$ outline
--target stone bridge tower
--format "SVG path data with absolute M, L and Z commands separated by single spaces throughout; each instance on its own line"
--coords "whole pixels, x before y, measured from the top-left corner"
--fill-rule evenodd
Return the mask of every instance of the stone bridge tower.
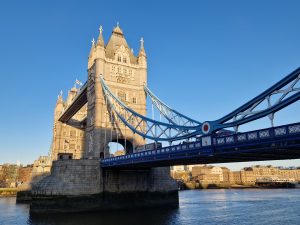
M 55 118 L 63 123 L 79 124 L 75 121 L 70 120 L 78 112 L 80 106 L 87 111 L 87 119 L 79 120 L 81 132 L 85 135 L 85 147 L 82 151 L 83 155 L 69 159 L 59 159 L 52 162 L 51 174 L 33 184 L 29 192 L 25 191 L 18 195 L 18 200 L 32 198 L 30 212 L 74 212 L 92 210 L 104 210 L 148 207 L 178 207 L 178 192 L 176 183 L 171 179 L 169 167 L 147 168 L 136 168 L 102 169 L 100 158 L 108 156 L 107 146 L 108 142 L 117 142 L 123 145 L 128 153 L 132 151 L 134 146 L 144 144 L 144 139 L 135 134 L 116 119 L 112 121 L 100 81 L 101 74 L 112 92 L 129 107 L 143 115 L 146 115 L 146 97 L 143 86 L 147 81 L 147 61 L 142 39 L 139 53 L 136 57 L 128 46 L 121 28 L 117 25 L 114 29 L 108 42 L 105 46 L 102 34 L 102 30 L 100 26 L 100 33 L 97 43 L 93 42 L 88 61 L 88 83 L 73 100 L 72 104 L 64 110 L 62 97 L 60 96 L 57 104 Z M 59 150 L 54 155 L 61 152 L 62 144 L 66 141 L 73 145 L 70 129 L 70 137 L 63 137 L 65 129 L 56 129 L 53 136 L 56 137 L 55 148 Z M 65 124 L 57 123 L 58 126 L 67 127 Z
M 147 60 L 144 48 L 144 42 L 142 38 L 138 55 L 135 56 L 127 43 L 121 28 L 117 25 L 113 30 L 110 38 L 107 44 L 105 45 L 102 33 L 103 31 L 102 27 L 99 28 L 100 33 L 97 42 L 92 41 L 92 45 L 88 59 L 88 82 L 87 97 L 88 101 L 87 110 L 87 120 L 86 135 L 85 158 L 102 158 L 108 156 L 108 142 L 117 142 L 122 144 L 127 154 L 132 152 L 134 147 L 145 143 L 144 139 L 136 135 L 120 121 L 116 118 L 113 118 L 107 104 L 100 82 L 101 74 L 112 91 L 121 101 L 134 110 L 142 115 L 146 115 L 146 95 L 143 87 L 147 82 Z

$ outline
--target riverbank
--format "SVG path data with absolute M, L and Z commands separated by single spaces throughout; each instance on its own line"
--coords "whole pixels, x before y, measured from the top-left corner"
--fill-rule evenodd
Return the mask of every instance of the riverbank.
M 16 196 L 18 189 L 16 188 L 0 188 L 0 197 L 12 197 Z
M 204 189 L 241 189 L 254 188 L 263 189 L 286 188 L 300 188 L 300 186 L 299 184 L 289 183 L 278 183 L 280 184 L 268 183 L 263 185 L 259 184 L 253 185 L 240 185 L 234 184 L 236 185 L 231 185 L 227 183 L 212 184 L 208 183 L 188 182 L 182 183 L 184 182 L 177 183 L 180 190 L 185 190 Z

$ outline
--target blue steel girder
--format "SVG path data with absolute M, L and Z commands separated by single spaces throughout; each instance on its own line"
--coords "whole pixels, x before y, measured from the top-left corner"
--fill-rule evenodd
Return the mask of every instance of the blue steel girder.
M 217 120 L 204 122 L 202 126 L 202 131 L 206 134 L 214 132 L 224 128 L 233 127 L 237 128 L 240 125 L 268 116 L 270 119 L 273 127 L 273 122 L 274 114 L 278 111 L 299 100 L 300 98 L 300 68 L 298 68 L 278 82 L 265 91 L 259 95 L 235 110 L 223 117 Z M 267 105 L 262 109 L 257 109 L 263 106 L 263 104 Z M 204 126 L 206 126 L 206 130 L 204 130 Z M 276 100 L 275 97 L 279 97 Z
M 166 119 L 171 123 L 175 125 L 184 126 L 198 126 L 203 124 L 182 114 L 168 106 L 162 101 L 161 101 L 145 84 L 144 89 L 146 93 L 150 97 L 152 102 L 155 106 Z
M 102 76 L 100 76 L 100 80 L 105 97 L 111 112 L 112 112 L 131 130 L 144 138 L 147 138 L 156 141 L 173 141 L 185 139 L 195 136 L 200 133 L 201 135 L 201 126 L 184 126 L 178 125 L 171 123 L 166 123 L 154 120 L 140 114 L 136 112 L 127 106 L 115 96 L 106 84 Z
M 299 100 L 300 98 L 300 67 L 259 95 L 227 115 L 217 120 L 201 123 L 187 117 L 170 108 L 159 99 L 145 86 L 146 93 L 151 97 L 152 101 L 159 110 L 166 118 L 168 123 L 158 121 L 151 119 L 136 112 L 127 106 L 114 95 L 106 84 L 102 76 L 100 80 L 103 90 L 112 112 L 129 128 L 134 132 L 145 138 L 148 138 L 157 141 L 172 141 L 186 139 L 197 135 L 210 134 L 216 132 L 225 128 L 232 127 L 236 128 L 240 125 L 268 116 L 271 120 L 273 127 L 273 119 L 276 112 Z

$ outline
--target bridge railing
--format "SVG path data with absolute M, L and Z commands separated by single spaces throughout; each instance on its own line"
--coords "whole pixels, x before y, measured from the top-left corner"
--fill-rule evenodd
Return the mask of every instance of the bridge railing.
M 275 139 L 273 140 L 279 139 L 285 136 L 291 136 L 300 134 L 300 123 L 296 123 L 292 124 L 286 125 L 281 126 L 258 130 L 241 133 L 220 137 L 216 135 L 208 136 L 204 136 L 200 138 L 194 142 L 189 142 L 183 143 L 176 145 L 164 147 L 158 149 L 148 150 L 120 156 L 106 158 L 101 161 L 101 167 L 126 164 L 141 162 L 144 161 L 153 161 L 161 159 L 174 159 L 182 157 L 186 153 L 197 152 L 197 155 L 206 156 L 213 156 L 214 152 L 214 147 L 229 146 L 236 146 L 245 144 L 250 143 L 258 143 L 266 140 Z M 211 143 L 207 143 L 207 138 L 211 138 Z
M 282 136 L 291 135 L 295 133 L 299 133 L 300 131 L 300 123 L 294 123 L 296 124 L 292 124 L 280 126 L 276 127 L 257 130 L 241 133 L 231 135 L 222 137 L 213 137 L 213 141 L 214 145 L 218 146 L 221 145 L 226 145 L 240 143 L 249 142 L 253 142 L 253 141 L 266 139 L 282 137 Z

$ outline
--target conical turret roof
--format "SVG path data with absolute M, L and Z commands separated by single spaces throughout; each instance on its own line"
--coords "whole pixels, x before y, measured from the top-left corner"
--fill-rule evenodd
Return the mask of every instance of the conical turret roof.
M 123 35 L 123 31 L 121 29 L 119 25 L 119 23 L 117 23 L 117 26 L 113 29 L 113 33 L 114 33 L 118 34 Z
M 104 42 L 103 35 L 102 34 L 103 30 L 102 26 L 100 26 L 99 31 L 100 32 L 99 35 L 97 42 L 97 46 L 101 46 L 104 47 Z
M 106 51 L 105 56 L 108 58 L 114 59 L 115 54 L 116 50 L 120 48 L 123 45 L 127 50 L 128 48 L 128 52 L 130 59 L 130 63 L 135 64 L 137 63 L 137 59 L 133 54 L 130 49 L 130 48 L 127 43 L 125 38 L 123 32 L 119 26 L 119 24 L 116 25 L 118 26 L 114 28 L 112 32 L 112 34 L 106 46 Z
M 146 53 L 144 47 L 144 41 L 143 36 L 140 41 L 140 49 L 138 57 L 139 56 L 146 56 Z
M 89 58 L 92 57 L 95 47 L 95 41 L 93 37 L 92 41 L 92 45 L 90 51 Z

